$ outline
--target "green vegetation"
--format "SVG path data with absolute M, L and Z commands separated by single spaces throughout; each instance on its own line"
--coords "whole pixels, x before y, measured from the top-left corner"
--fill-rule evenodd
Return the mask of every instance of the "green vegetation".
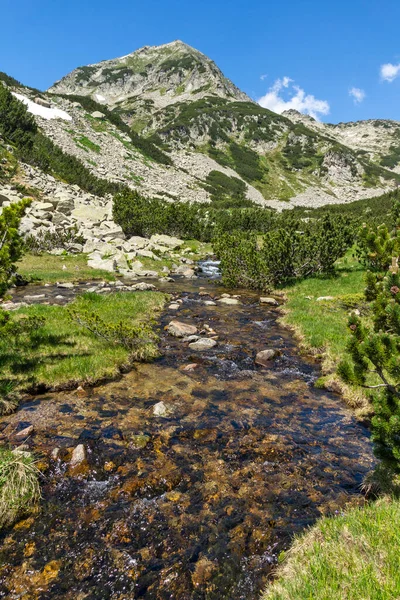
M 325 374 L 334 372 L 340 359 L 344 356 L 350 336 L 346 329 L 349 311 L 357 309 L 363 312 L 367 309 L 363 294 L 365 274 L 365 269 L 353 256 L 354 252 L 352 248 L 345 256 L 337 261 L 335 265 L 335 273 L 328 275 L 322 275 L 298 281 L 284 288 L 286 298 L 284 323 L 292 327 L 296 332 L 308 351 L 315 355 L 324 356 L 323 370 Z M 321 297 L 333 298 L 331 300 L 317 301 Z
M 390 192 L 378 197 L 342 204 L 334 204 L 312 209 L 301 207 L 296 207 L 290 212 L 298 218 L 310 218 L 315 219 L 327 214 L 334 215 L 347 215 L 357 221 L 360 225 L 364 222 L 375 226 L 385 223 L 390 227 L 394 226 L 392 211 L 393 204 L 396 200 L 400 200 L 400 190 Z
M 15 271 L 15 262 L 22 256 L 23 246 L 22 240 L 18 233 L 18 229 L 21 217 L 22 217 L 26 208 L 30 202 L 29 200 L 24 200 L 20 202 L 4 208 L 0 216 L 0 298 L 11 284 L 13 275 Z
M 310 277 L 316 274 L 333 272 L 336 260 L 344 255 L 354 240 L 354 230 L 350 221 L 343 217 L 331 217 L 327 215 L 318 221 L 306 223 L 284 218 L 277 219 L 276 227 L 260 237 L 257 232 L 247 233 L 237 232 L 221 234 L 214 240 L 214 249 L 221 262 L 223 282 L 229 286 L 246 287 L 263 290 L 300 278 Z
M 400 146 L 392 145 L 390 148 L 390 153 L 387 155 L 383 156 L 380 162 L 381 165 L 386 168 L 391 168 L 389 169 L 396 167 L 400 162 Z
M 361 262 L 372 269 L 380 271 L 386 271 L 392 263 L 392 257 L 398 257 L 400 252 L 400 202 L 396 201 L 393 205 L 390 215 L 389 222 L 394 223 L 394 228 L 383 223 L 377 226 L 364 223 L 360 229 L 357 238 L 357 254 Z
M 235 207 L 242 208 L 246 206 L 253 206 L 252 202 L 246 199 L 247 186 L 243 181 L 235 177 L 231 177 L 219 171 L 214 170 L 209 173 L 206 179 L 207 184 L 206 189 L 210 192 L 213 207 L 218 208 L 231 208 Z
M 367 277 L 366 299 L 372 301 L 370 313 L 367 319 L 355 314 L 351 314 L 348 322 L 351 338 L 347 346 L 349 358 L 344 358 L 339 365 L 339 373 L 346 382 L 363 387 L 370 391 L 375 414 L 372 420 L 372 436 L 376 455 L 398 470 L 400 469 L 400 363 L 400 277 L 396 268 L 394 272 L 389 272 L 384 276 L 368 272 Z M 371 373 L 376 381 L 371 382 Z
M 115 281 L 115 275 L 107 271 L 92 268 L 87 266 L 87 256 L 83 254 L 73 255 L 66 254 L 59 256 L 48 254 L 32 255 L 34 254 L 25 254 L 17 264 L 19 274 L 25 279 L 34 283 L 50 283 L 100 279 L 108 281 Z
M 30 512 L 40 498 L 40 490 L 38 476 L 39 473 L 36 467 L 33 457 L 27 452 L 20 451 L 16 450 L 12 451 L 2 447 L 0 450 L 0 529 L 11 525 L 19 518 Z
M 68 386 L 75 386 L 79 383 L 92 384 L 100 379 L 115 377 L 120 372 L 120 368 L 129 364 L 135 359 L 146 360 L 156 355 L 157 349 L 154 343 L 155 339 L 149 332 L 149 325 L 164 303 L 166 296 L 157 292 L 130 292 L 107 295 L 85 294 L 77 298 L 69 307 L 36 305 L 21 309 L 12 314 L 13 327 L 30 319 L 36 319 L 36 326 L 12 338 L 1 336 L 0 343 L 1 385 L 14 395 L 26 389 L 39 390 Z M 123 343 L 129 336 L 132 340 L 140 338 L 139 345 Z
M 271 584 L 263 595 L 262 600 L 392 600 L 399 596 L 400 584 L 400 572 L 398 568 L 398 558 L 400 550 L 400 531 L 397 525 L 400 519 L 400 501 L 385 499 L 362 508 L 354 508 L 343 515 L 321 519 L 311 530 L 297 538 L 277 573 L 277 581 Z
M 85 136 L 80 136 L 79 138 L 75 138 L 75 142 L 76 142 L 78 146 L 85 150 L 89 150 L 94 152 L 98 154 L 101 152 L 101 147 L 97 144 L 93 142 L 88 138 Z
M 170 235 L 175 235 L 184 239 L 196 239 L 202 242 L 211 242 L 214 237 L 218 238 L 222 233 L 236 230 L 245 231 L 256 230 L 260 232 L 268 231 L 276 221 L 274 213 L 270 210 L 255 206 L 244 208 L 237 208 L 237 199 L 230 200 L 221 198 L 224 194 L 221 188 L 221 182 L 225 186 L 235 186 L 240 189 L 235 178 L 223 179 L 212 177 L 215 202 L 211 205 L 181 203 L 177 202 L 173 203 L 158 199 L 146 199 L 142 197 L 135 191 L 128 191 L 115 195 L 113 209 L 113 218 L 123 229 L 127 236 L 138 235 L 147 237 L 160 232 Z M 248 201 L 242 202 L 246 206 Z

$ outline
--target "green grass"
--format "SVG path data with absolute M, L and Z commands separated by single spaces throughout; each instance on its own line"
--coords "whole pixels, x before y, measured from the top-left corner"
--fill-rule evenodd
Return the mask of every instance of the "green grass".
M 34 459 L 29 453 L 25 452 L 12 451 L 4 448 L 0 448 L 0 529 L 11 525 L 19 518 L 30 512 L 40 497 L 40 489 L 38 477 L 39 472 L 35 465 Z
M 75 141 L 79 147 L 80 147 L 85 150 L 89 150 L 94 152 L 98 154 L 101 152 L 101 147 L 97 144 L 93 142 L 88 138 L 86 136 L 82 136 L 80 137 L 75 139 Z
M 295 327 L 301 334 L 307 346 L 314 351 L 323 351 L 327 353 L 330 361 L 334 363 L 343 355 L 348 339 L 346 325 L 349 312 L 353 305 L 363 304 L 363 298 L 365 270 L 351 255 L 351 250 L 344 258 L 338 261 L 335 275 L 331 277 L 319 277 L 306 279 L 298 282 L 284 290 L 288 298 L 285 308 L 288 312 L 285 317 L 285 322 Z M 317 301 L 318 297 L 332 296 L 335 300 L 327 301 Z
M 264 593 L 261 600 L 393 600 L 400 597 L 400 571 L 399 566 L 400 544 L 400 501 L 386 498 L 362 508 L 353 509 L 342 516 L 321 519 L 314 527 L 305 534 L 297 538 L 278 571 L 278 578 Z
M 1 380 L 6 382 L 14 395 L 24 390 L 43 387 L 47 389 L 67 386 L 74 386 L 80 383 L 92 383 L 104 378 L 114 378 L 120 371 L 120 367 L 130 364 L 132 356 L 122 345 L 108 342 L 97 337 L 70 318 L 67 307 L 40 305 L 34 305 L 15 312 L 13 318 L 36 317 L 44 318 L 45 322 L 32 333 L 10 343 L 9 339 L 0 339 L 0 348 Z M 158 292 L 130 292 L 107 295 L 85 294 L 77 298 L 69 306 L 84 315 L 86 311 L 97 313 L 105 323 L 114 324 L 123 321 L 125 325 L 151 322 L 165 302 L 165 295 Z M 141 356 L 145 359 L 153 357 L 156 353 L 156 346 L 149 342 L 145 346 Z
M 36 255 L 25 254 L 21 261 L 17 263 L 18 271 L 22 276 L 33 282 L 42 283 L 68 282 L 73 281 L 103 279 L 109 281 L 115 280 L 115 274 L 98 269 L 93 269 L 87 266 L 87 257 L 85 254 L 75 255 L 55 256 L 50 254 Z
M 337 365 L 346 353 L 346 347 L 350 337 L 347 325 L 348 318 L 351 311 L 357 308 L 363 312 L 367 310 L 363 294 L 365 287 L 365 269 L 352 255 L 351 249 L 345 257 L 337 262 L 335 275 L 331 277 L 318 277 L 302 280 L 284 289 L 287 300 L 284 309 L 286 313 L 282 320 L 284 324 L 290 326 L 295 332 L 303 347 L 309 352 L 322 360 L 322 376 L 317 384 L 323 387 L 330 387 L 342 393 L 346 401 L 355 411 L 359 417 L 364 417 L 371 413 L 371 406 L 362 390 L 350 387 L 343 383 L 336 374 Z M 333 300 L 317 301 L 318 297 L 332 296 Z

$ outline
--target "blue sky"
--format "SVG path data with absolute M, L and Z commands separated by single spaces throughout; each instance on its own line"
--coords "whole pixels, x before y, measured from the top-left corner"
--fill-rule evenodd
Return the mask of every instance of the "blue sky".
M 179 39 L 197 48 L 212 58 L 229 78 L 254 99 L 263 98 L 262 103 L 279 111 L 286 107 L 285 102 L 316 115 L 323 121 L 334 122 L 374 118 L 388 118 L 400 120 L 400 0 L 252 0 L 204 0 L 197 2 L 186 0 L 95 0 L 1 0 L 0 69 L 29 85 L 44 89 L 75 67 L 127 54 L 144 45 L 156 45 Z M 350 96 L 349 91 L 354 88 L 354 95 Z

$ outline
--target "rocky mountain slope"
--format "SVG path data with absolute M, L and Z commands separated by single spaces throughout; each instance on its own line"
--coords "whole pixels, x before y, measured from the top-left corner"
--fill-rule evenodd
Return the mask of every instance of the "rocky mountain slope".
M 278 209 L 299 205 L 311 206 L 350 201 L 379 195 L 397 186 L 399 180 L 395 142 L 400 130 L 400 123 L 381 121 L 351 124 L 326 125 L 293 111 L 280 116 L 256 104 L 227 79 L 213 61 L 184 43 L 177 41 L 162 46 L 146 47 L 126 56 L 77 69 L 52 86 L 47 93 L 39 93 L 8 79 L 8 84 L 34 115 L 43 133 L 67 153 L 77 157 L 95 176 L 136 189 L 145 197 L 158 197 L 173 201 L 210 202 L 215 194 L 214 183 L 217 177 L 227 191 L 240 180 L 248 200 Z
M 400 122 L 391 120 L 378 119 L 336 124 L 327 124 L 319 122 L 307 115 L 302 114 L 295 110 L 284 111 L 283 115 L 287 117 L 295 123 L 299 123 L 320 134 L 328 136 L 334 139 L 338 142 L 358 152 L 364 153 L 370 160 L 395 172 L 400 174 Z
M 249 101 L 250 99 L 225 77 L 213 61 L 197 50 L 178 40 L 165 45 L 152 47 L 146 46 L 126 56 L 78 68 L 57 82 L 50 88 L 49 92 L 60 94 L 89 95 L 99 102 L 122 111 L 136 113 L 135 126 L 140 128 L 140 114 L 147 121 L 149 112 L 157 110 L 178 102 L 190 102 L 198 100 L 210 94 L 230 100 L 238 100 Z

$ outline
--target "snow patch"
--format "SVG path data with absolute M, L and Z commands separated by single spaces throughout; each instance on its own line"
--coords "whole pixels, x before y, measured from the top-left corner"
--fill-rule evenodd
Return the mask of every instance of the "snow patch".
M 97 101 L 101 102 L 105 102 L 106 100 L 106 99 L 103 95 L 99 94 L 96 94 L 95 96 L 97 100 Z
M 28 110 L 31 114 L 39 116 L 47 120 L 54 119 L 61 119 L 69 121 L 72 121 L 72 118 L 69 114 L 62 110 L 57 108 L 48 108 L 40 105 L 34 102 L 23 95 L 19 94 L 13 92 L 13 95 L 27 106 Z

